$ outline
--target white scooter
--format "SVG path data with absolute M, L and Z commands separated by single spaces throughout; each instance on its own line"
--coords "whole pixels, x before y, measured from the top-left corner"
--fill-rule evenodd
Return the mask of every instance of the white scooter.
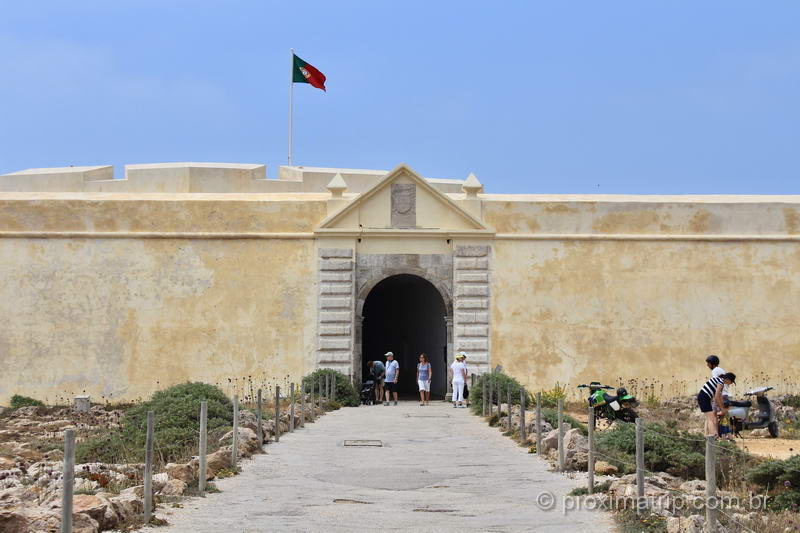
M 740 431 L 752 429 L 767 428 L 769 433 L 772 438 L 777 438 L 779 435 L 779 428 L 778 423 L 775 417 L 775 409 L 773 403 L 766 397 L 766 392 L 773 389 L 773 387 L 761 387 L 745 393 L 745 396 L 754 396 L 758 409 L 757 414 L 750 418 L 750 409 L 753 405 L 752 401 L 731 401 L 729 406 L 728 413 L 731 418 L 735 436 L 741 437 Z

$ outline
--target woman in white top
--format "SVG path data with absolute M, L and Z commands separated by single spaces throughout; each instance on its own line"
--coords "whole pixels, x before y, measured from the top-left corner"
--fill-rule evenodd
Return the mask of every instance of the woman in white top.
M 456 356 L 456 361 L 451 366 L 453 374 L 452 381 L 453 395 L 452 397 L 454 408 L 464 408 L 463 393 L 466 380 L 466 366 L 463 362 L 464 357 L 460 354 Z

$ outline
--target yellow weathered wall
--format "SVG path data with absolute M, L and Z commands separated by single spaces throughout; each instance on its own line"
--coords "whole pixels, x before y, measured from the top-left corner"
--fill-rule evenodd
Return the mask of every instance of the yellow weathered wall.
M 583 203 L 486 202 L 486 219 L 501 231 L 531 234 L 531 239 L 499 238 L 494 245 L 492 265 L 492 360 L 534 390 L 549 389 L 558 381 L 575 395 L 575 385 L 595 380 L 616 386 L 621 382 L 644 394 L 653 383 L 655 394 L 695 393 L 708 374 L 703 359 L 713 352 L 721 357 L 724 368 L 740 376 L 738 394 L 752 385 L 771 385 L 784 391 L 796 386 L 800 372 L 800 241 L 797 237 L 800 208 L 796 205 L 721 204 L 678 205 L 635 203 L 626 206 Z M 609 239 L 592 240 L 599 234 L 652 234 L 653 238 Z M 751 239 L 725 240 L 725 235 L 750 233 Z M 537 241 L 537 232 L 550 235 Z M 707 235 L 709 240 L 696 239 L 696 235 Z M 559 240 L 557 234 L 571 234 Z
M 95 401 L 146 398 L 156 389 L 191 379 L 219 384 L 231 395 L 237 382 L 239 394 L 249 393 L 248 377 L 257 389 L 266 379 L 299 378 L 314 368 L 314 339 L 316 314 L 314 240 L 310 238 L 246 238 L 246 232 L 310 231 L 312 223 L 324 217 L 325 202 L 227 200 L 223 202 L 168 198 L 153 202 L 28 199 L 11 200 L 5 195 L 0 217 L 0 232 L 69 230 L 76 231 L 121 231 L 236 232 L 244 238 L 102 238 L 0 237 L 0 406 L 16 392 L 52 401 L 68 400 L 85 390 Z
M 96 399 L 127 400 L 148 396 L 155 389 L 189 379 L 221 384 L 230 395 L 250 377 L 257 388 L 265 378 L 297 378 L 315 368 L 317 305 L 315 228 L 328 214 L 329 194 L 234 194 L 1 193 L 0 206 L 0 405 L 16 392 L 53 401 L 86 391 Z M 709 352 L 721 355 L 724 367 L 741 375 L 740 392 L 751 384 L 790 388 L 800 373 L 800 197 L 677 197 L 481 195 L 483 220 L 498 232 L 450 240 L 446 235 L 404 236 L 317 236 L 321 247 L 355 247 L 359 253 L 447 253 L 458 243 L 491 244 L 491 365 L 499 364 L 533 389 L 597 380 L 643 386 L 654 382 L 663 394 L 694 392 L 707 373 L 702 361 Z M 462 230 L 466 221 L 441 202 L 417 205 L 422 226 Z M 378 228 L 388 224 L 389 198 L 376 195 L 377 200 L 354 212 L 353 228 L 370 219 Z

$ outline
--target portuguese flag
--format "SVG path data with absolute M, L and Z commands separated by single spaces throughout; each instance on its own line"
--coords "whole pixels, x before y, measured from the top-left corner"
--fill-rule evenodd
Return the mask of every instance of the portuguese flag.
M 324 84 L 326 80 L 326 76 L 313 66 L 309 64 L 295 54 L 293 54 L 293 72 L 292 81 L 295 83 L 306 83 L 310 84 L 314 87 L 326 91 Z

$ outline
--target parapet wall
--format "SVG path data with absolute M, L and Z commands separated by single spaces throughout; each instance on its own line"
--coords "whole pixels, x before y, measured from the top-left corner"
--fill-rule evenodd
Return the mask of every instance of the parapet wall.
M 125 165 L 125 178 L 115 179 L 113 166 L 96 166 L 29 169 L 0 176 L 0 192 L 104 192 L 127 193 L 244 193 L 327 192 L 327 185 L 336 174 L 340 173 L 346 181 L 349 193 L 359 193 L 365 191 L 386 175 L 386 171 L 370 170 L 288 166 L 280 166 L 278 179 L 267 179 L 266 165 L 261 164 L 205 163 L 175 163 Z M 462 180 L 427 179 L 430 183 L 443 192 L 452 193 L 461 192 Z

